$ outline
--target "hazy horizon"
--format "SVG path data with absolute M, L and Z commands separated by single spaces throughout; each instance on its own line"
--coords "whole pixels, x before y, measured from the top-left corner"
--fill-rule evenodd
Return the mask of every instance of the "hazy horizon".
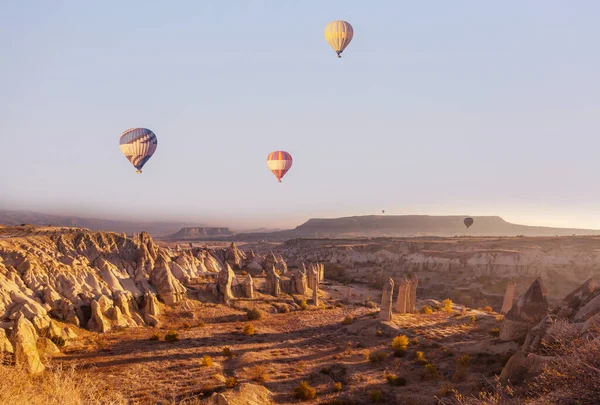
M 10 3 L 3 6 L 0 42 L 4 50 L 0 108 L 6 114 L 0 122 L 1 143 L 0 209 L 29 210 L 43 213 L 126 220 L 183 221 L 242 229 L 263 227 L 292 228 L 312 218 L 379 214 L 384 208 L 387 215 L 496 215 L 517 224 L 600 229 L 600 191 L 597 187 L 600 113 L 599 55 L 594 51 L 600 30 L 596 24 L 600 3 L 585 0 L 574 5 L 556 1 L 498 4 L 460 1 L 432 6 L 424 3 L 329 1 L 179 2 L 175 5 L 131 1 L 85 4 L 73 1 Z M 158 136 L 158 150 L 139 176 L 118 149 L 118 138 L 125 129 L 138 126 L 151 128 Z M 354 26 L 355 38 L 339 60 L 322 35 L 326 23 L 343 18 Z M 295 164 L 279 184 L 264 162 L 269 152 L 280 149 L 291 152 Z

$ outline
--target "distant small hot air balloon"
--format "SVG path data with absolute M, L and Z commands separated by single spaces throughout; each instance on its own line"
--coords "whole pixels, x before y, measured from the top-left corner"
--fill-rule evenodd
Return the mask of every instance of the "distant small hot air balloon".
M 288 152 L 282 151 L 277 151 L 270 153 L 267 159 L 267 164 L 269 168 L 274 174 L 277 178 L 280 183 L 282 177 L 288 172 L 292 165 L 292 156 Z
M 329 44 L 334 50 L 337 54 L 339 59 L 341 58 L 341 54 L 351 41 L 353 37 L 353 28 L 349 23 L 345 21 L 338 20 L 332 22 L 327 25 L 324 32 L 325 38 Z
M 466 217 L 463 222 L 467 229 L 474 223 L 474 219 L 470 217 Z
M 381 211 L 383 215 L 385 212 L 385 210 L 384 210 Z
M 138 171 L 136 171 L 139 175 L 143 167 L 156 151 L 157 147 L 157 137 L 151 130 L 144 128 L 134 128 L 126 130 L 121 136 L 120 141 L 120 148 L 122 152 Z

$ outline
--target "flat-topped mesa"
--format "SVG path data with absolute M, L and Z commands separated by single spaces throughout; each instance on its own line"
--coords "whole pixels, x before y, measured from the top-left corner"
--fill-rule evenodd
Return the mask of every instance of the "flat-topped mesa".
M 224 257 L 224 261 L 229 264 L 232 268 L 237 270 L 241 269 L 244 265 L 246 261 L 246 256 L 243 252 L 239 250 L 233 241 L 230 246 L 225 250 Z
M 230 265 L 226 263 L 224 268 L 218 273 L 217 288 L 220 302 L 227 303 L 235 298 L 232 291 L 232 285 L 235 278 L 235 275 Z
M 505 341 L 512 340 L 517 340 L 526 336 L 529 330 L 543 319 L 547 315 L 549 310 L 547 300 L 543 292 L 540 279 L 538 277 L 531 285 L 528 289 L 519 299 L 516 304 L 506 315 L 503 322 L 500 334 L 500 339 Z
M 410 287 L 410 282 L 406 278 L 402 278 L 399 283 L 398 293 L 396 307 L 396 312 L 403 314 L 408 312 L 409 303 Z
M 394 288 L 394 282 L 392 278 L 388 276 L 388 280 L 384 284 L 383 289 L 381 306 L 380 311 L 380 319 L 384 321 L 388 321 L 392 320 L 392 309 L 393 305 L 392 303 L 392 299 Z
M 265 282 L 266 293 L 275 296 L 279 296 L 281 293 L 281 278 L 277 272 L 274 265 L 266 271 L 266 284 Z
M 507 284 L 507 288 L 505 294 L 501 311 L 501 313 L 505 314 L 509 312 L 511 309 L 513 304 L 516 285 L 516 283 L 511 281 Z

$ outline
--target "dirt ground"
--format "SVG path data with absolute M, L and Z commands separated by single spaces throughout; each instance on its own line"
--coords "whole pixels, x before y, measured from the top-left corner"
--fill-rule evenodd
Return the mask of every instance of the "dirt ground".
M 489 330 L 500 326 L 497 314 L 474 310 L 446 312 L 438 310 L 430 314 L 395 314 L 392 322 L 382 323 L 378 320 L 379 310 L 373 304 L 357 297 L 377 296 L 377 290 L 349 293 L 355 296 L 343 304 L 339 299 L 347 294 L 345 286 L 332 284 L 325 291 L 324 307 L 315 308 L 308 299 L 308 309 L 278 314 L 276 306 L 292 302 L 288 296 L 278 299 L 263 297 L 253 300 L 236 300 L 228 305 L 203 303 L 187 300 L 173 307 L 163 307 L 163 324 L 160 329 L 144 328 L 127 328 L 103 334 L 78 331 L 81 337 L 65 346 L 63 355 L 53 361 L 66 367 L 75 366 L 107 381 L 117 389 L 122 391 L 135 403 L 176 403 L 192 398 L 201 399 L 226 389 L 226 383 L 252 382 L 263 385 L 271 391 L 277 404 L 293 404 L 301 402 L 291 394 L 293 389 L 304 380 L 317 390 L 316 398 L 302 402 L 308 404 L 326 404 L 337 398 L 359 404 L 375 403 L 380 392 L 380 404 L 433 404 L 438 402 L 434 397 L 447 395 L 453 387 L 465 394 L 478 391 L 495 373 L 499 373 L 505 361 L 504 356 L 492 356 L 484 353 L 472 354 L 462 374 L 458 372 L 457 359 L 461 358 L 460 345 L 493 339 Z M 405 335 L 411 340 L 403 357 L 396 357 L 391 344 L 395 335 Z M 246 310 L 250 308 L 259 308 L 265 313 L 261 320 L 247 320 Z M 406 385 L 392 385 L 387 381 L 390 374 L 406 379 Z M 163 340 L 168 330 L 177 330 L 179 340 L 171 342 Z M 254 335 L 246 335 L 243 330 L 250 323 L 256 328 Z M 434 364 L 438 373 L 426 372 L 426 363 Z M 203 364 L 204 356 L 210 356 L 212 365 Z M 353 323 L 342 324 L 349 315 L 354 318 Z M 161 340 L 150 340 L 156 332 Z M 423 352 L 421 358 L 417 358 L 417 352 Z M 378 362 L 374 353 L 380 353 Z

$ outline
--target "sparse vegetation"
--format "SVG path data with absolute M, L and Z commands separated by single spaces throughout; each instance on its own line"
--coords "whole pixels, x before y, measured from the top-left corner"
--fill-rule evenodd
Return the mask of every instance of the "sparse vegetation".
M 436 366 L 432 363 L 429 363 L 424 366 L 424 370 L 423 377 L 424 379 L 429 380 L 437 379 L 439 375 L 438 374 L 438 370 Z
M 396 337 L 395 337 L 392 342 L 392 347 L 394 350 L 394 354 L 398 357 L 404 356 L 405 353 L 408 347 L 409 341 L 408 337 L 404 335 L 400 335 Z
M 333 391 L 335 392 L 339 392 L 342 391 L 343 387 L 342 383 L 340 382 L 336 382 L 333 387 Z
M 53 336 L 50 340 L 58 347 L 64 347 L 66 343 L 65 339 L 59 336 Z
M 377 309 L 378 307 L 378 305 L 370 299 L 368 299 L 365 305 L 369 308 L 373 309 Z
M 442 306 L 444 311 L 449 313 L 453 311 L 453 308 L 452 310 L 453 303 L 451 299 L 448 298 L 442 301 Z
M 298 399 L 303 400 L 308 400 L 316 398 L 316 389 L 312 388 L 307 381 L 303 381 L 293 389 L 293 396 Z
M 493 308 L 492 307 L 488 305 L 489 306 L 485 306 L 483 309 L 484 311 L 489 313 L 493 312 Z
M 415 359 L 417 363 L 422 364 L 427 364 L 428 362 L 424 355 L 424 352 L 420 351 L 418 351 L 417 350 Z
M 495 316 L 497 317 L 495 318 L 497 322 L 502 322 L 504 320 L 504 316 L 503 314 L 499 314 Z
M 308 309 L 308 305 L 306 299 L 302 299 L 299 304 L 299 305 L 302 310 L 306 310 Z
M 169 330 L 165 335 L 164 340 L 170 342 L 174 342 L 179 340 L 179 335 L 177 331 L 173 330 Z
M 390 385 L 397 386 L 404 386 L 408 383 L 407 382 L 406 378 L 396 376 L 395 374 L 388 374 L 385 376 L 387 381 Z
M 253 325 L 251 324 L 246 324 L 243 329 L 243 333 L 248 336 L 254 335 L 255 331 L 255 329 Z
M 231 358 L 233 357 L 233 353 L 230 347 L 224 347 L 222 350 L 222 354 L 226 357 Z
M 154 332 L 149 339 L 150 340 L 155 341 L 159 341 L 160 339 L 160 334 L 158 332 Z
M 381 391 L 379 390 L 373 390 L 371 391 L 370 391 L 369 395 L 372 402 L 381 402 L 383 398 L 383 395 Z
M 225 381 L 225 387 L 228 388 L 233 388 L 238 385 L 238 382 L 236 378 L 234 377 L 227 377 Z
M 500 329 L 496 327 L 489 329 L 489 331 L 490 335 L 494 337 L 499 337 L 500 333 Z
M 422 313 L 428 315 L 433 313 L 433 311 L 430 306 L 423 306 L 421 310 Z
M 261 310 L 257 308 L 252 308 L 254 309 L 249 309 L 246 311 L 246 315 L 248 320 L 259 320 L 263 318 L 264 314 L 265 313 Z
M 204 355 L 201 362 L 201 365 L 205 367 L 211 367 L 213 364 L 213 362 L 212 358 L 208 355 Z
M 345 325 L 349 325 L 353 323 L 354 321 L 354 317 L 352 315 L 348 315 L 343 319 L 342 324 Z
M 471 315 L 470 314 L 469 319 L 471 323 L 471 324 L 475 324 L 477 320 L 477 317 L 475 315 Z
M 380 351 L 371 352 L 369 355 L 369 361 L 374 364 L 382 361 L 386 359 L 389 355 L 388 353 L 382 350 L 378 350 Z
M 269 374 L 267 367 L 263 365 L 258 364 L 250 368 L 248 371 L 249 378 L 253 381 L 260 382 L 264 382 L 268 381 L 270 377 Z

